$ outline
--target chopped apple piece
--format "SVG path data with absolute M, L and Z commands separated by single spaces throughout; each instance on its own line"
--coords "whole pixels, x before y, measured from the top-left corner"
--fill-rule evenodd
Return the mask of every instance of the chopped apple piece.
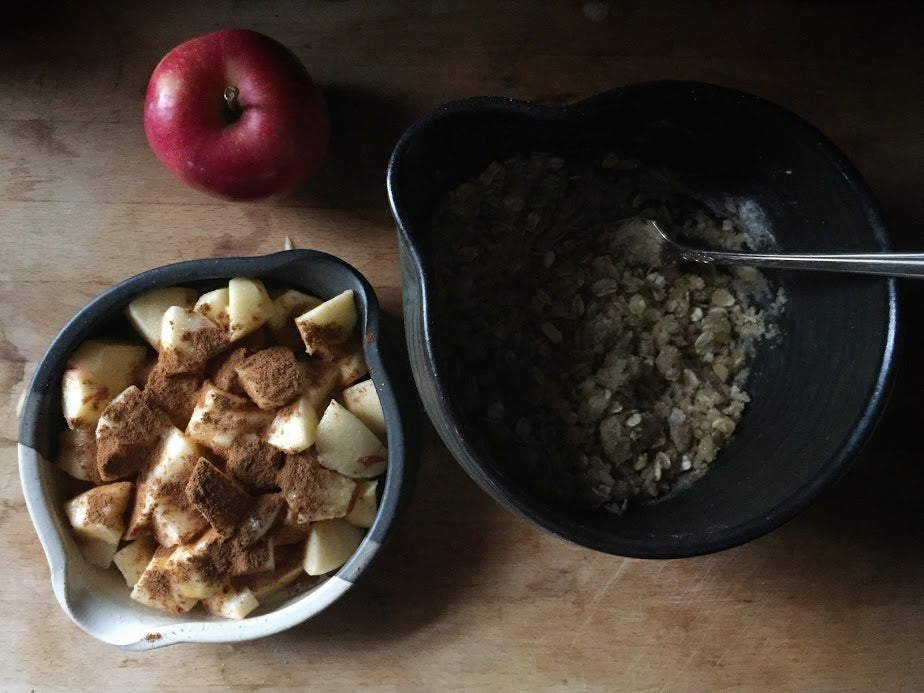
M 311 451 L 288 456 L 285 464 L 278 477 L 278 482 L 287 503 L 294 512 L 296 525 L 319 520 L 344 517 L 349 511 L 356 488 L 355 481 L 320 465 Z
M 295 323 L 302 337 L 307 353 L 313 355 L 317 353 L 324 355 L 329 354 L 331 346 L 341 344 L 354 332 L 358 319 L 353 290 L 347 290 L 304 313 L 295 319 Z
M 128 543 L 113 555 L 112 561 L 123 575 L 129 587 L 133 587 L 138 581 L 153 557 L 158 545 L 151 536 L 145 536 Z
M 285 346 L 275 346 L 258 351 L 242 361 L 236 369 L 239 380 L 243 388 L 250 397 L 261 409 L 272 410 L 292 402 L 299 394 L 300 371 L 293 352 Z
M 102 386 L 86 371 L 78 369 L 68 369 L 64 374 L 62 380 L 62 403 L 64 415 L 69 428 L 79 430 L 93 430 L 102 411 L 112 398 L 108 389 Z
M 298 543 L 303 543 L 310 531 L 311 522 L 307 519 L 302 522 L 299 521 L 298 512 L 287 506 L 285 512 L 285 518 L 269 533 L 276 547 L 286 546 Z
M 293 349 L 300 348 L 302 344 L 298 330 L 294 323 L 294 318 L 322 304 L 323 300 L 296 290 L 286 290 L 273 300 L 274 313 L 267 323 L 277 342 Z
M 387 464 L 387 450 L 382 443 L 362 421 L 334 400 L 331 400 L 318 424 L 315 442 L 318 460 L 322 465 L 350 477 L 365 478 L 375 477 L 384 472 Z
M 68 501 L 65 505 L 65 513 L 77 536 L 87 540 L 95 540 L 117 545 L 126 529 L 125 515 L 133 487 L 132 482 L 119 482 L 95 487 Z
M 273 303 L 261 281 L 250 278 L 234 278 L 229 281 L 229 302 L 228 309 L 230 321 L 230 338 L 232 342 L 238 340 L 260 328 L 273 314 L 274 310 Z
M 282 547 L 274 545 L 274 570 L 250 575 L 243 580 L 259 601 L 263 602 L 293 583 L 305 574 L 304 569 L 304 547 L 291 545 Z M 303 541 L 305 535 L 301 535 Z
M 239 576 L 274 570 L 274 562 L 273 543 L 271 539 L 264 539 L 247 547 L 236 547 L 231 556 L 229 574 L 233 576 Z
M 323 409 L 331 398 L 332 393 L 340 378 L 339 366 L 335 363 L 317 359 L 312 359 L 307 361 L 299 361 L 300 379 L 299 385 L 303 396 L 308 400 L 313 408 L 318 411 Z
M 97 446 L 97 467 L 100 478 L 104 481 L 110 481 L 136 474 L 144 464 L 148 453 L 156 444 L 159 438 L 171 425 L 164 413 L 150 404 L 145 396 L 136 386 L 132 385 L 113 399 L 103 412 L 97 424 L 96 432 Z
M 247 357 L 248 353 L 246 349 L 239 347 L 228 353 L 223 356 L 218 364 L 210 369 L 212 383 L 218 388 L 237 395 L 244 396 L 247 395 L 241 384 L 237 374 L 237 366 L 241 364 Z
M 359 482 L 353 505 L 345 519 L 352 524 L 363 528 L 367 528 L 371 527 L 375 519 L 377 512 L 377 491 L 378 481 L 363 481 Z
M 199 399 L 187 425 L 187 434 L 201 444 L 219 453 L 227 453 L 237 438 L 249 433 L 262 434 L 273 418 L 273 413 L 261 410 L 244 398 L 219 389 L 210 383 L 206 383 L 201 390 Z
M 234 539 L 236 544 L 244 548 L 251 546 L 266 536 L 273 527 L 285 503 L 280 493 L 258 495 L 240 526 Z
M 186 497 L 200 512 L 221 536 L 228 537 L 235 533 L 253 504 L 253 499 L 232 480 L 225 475 L 207 459 L 200 457 L 185 487 Z
M 278 449 L 288 453 L 297 453 L 305 450 L 314 444 L 318 421 L 316 409 L 306 397 L 302 396 L 290 405 L 279 410 L 270 426 L 267 438 L 267 442 Z
M 93 429 L 102 411 L 112 399 L 132 384 L 145 359 L 147 348 L 143 346 L 114 342 L 90 340 L 83 343 L 68 360 L 62 383 L 62 397 L 63 413 L 71 429 Z
M 167 287 L 149 291 L 133 300 L 126 309 L 126 314 L 129 320 L 143 338 L 156 349 L 160 350 L 162 316 L 169 307 L 176 306 L 183 308 L 191 308 L 195 302 L 197 294 L 195 290 L 181 287 Z
M 162 546 L 169 547 L 190 541 L 208 526 L 207 521 L 188 500 L 183 490 L 194 470 L 202 451 L 195 442 L 177 429 L 171 428 L 164 437 L 149 463 L 139 477 L 138 488 L 126 538 L 135 538 L 151 531 Z
M 59 434 L 59 447 L 57 459 L 57 466 L 70 476 L 83 481 L 89 481 L 97 484 L 101 483 L 97 467 L 96 437 L 92 431 L 66 429 Z
M 335 357 L 334 362 L 337 368 L 338 376 L 337 384 L 342 388 L 348 387 L 370 372 L 368 368 L 359 340 L 350 339 L 342 345 L 342 349 Z
M 161 336 L 161 354 L 171 357 L 164 362 L 170 371 L 181 371 L 196 370 L 228 346 L 228 337 L 226 331 L 199 312 L 178 307 L 171 307 L 163 314 Z
M 272 490 L 276 485 L 276 474 L 282 466 L 284 461 L 283 453 L 262 440 L 259 436 L 252 434 L 245 434 L 237 439 L 228 453 L 226 464 L 226 469 L 234 479 L 257 490 Z
M 91 565 L 105 569 L 110 567 L 118 548 L 118 543 L 111 543 L 99 540 L 83 539 L 77 539 L 78 547 L 85 560 Z
M 158 548 L 150 562 L 132 589 L 131 598 L 143 604 L 171 613 L 177 614 L 187 612 L 196 605 L 197 600 L 179 595 L 173 587 L 172 582 L 173 575 L 171 571 L 166 569 L 166 564 L 174 549 Z
M 358 418 L 374 433 L 382 439 L 386 437 L 386 430 L 383 410 L 373 380 L 366 380 L 346 388 L 342 393 L 344 407 Z
M 203 294 L 195 303 L 194 310 L 200 313 L 214 323 L 228 331 L 230 323 L 229 310 L 229 291 L 227 287 L 223 287 Z
M 172 372 L 165 362 L 159 361 L 149 374 L 144 384 L 144 394 L 146 399 L 167 414 L 172 424 L 180 428 L 185 428 L 195 406 L 200 388 L 204 381 L 202 376 L 196 372 Z
M 365 535 L 363 530 L 341 519 L 333 519 L 313 523 L 306 545 L 304 564 L 304 569 L 307 574 L 315 576 L 325 574 L 337 569 L 346 563 L 360 545 Z
M 259 602 L 249 588 L 245 587 L 237 589 L 227 583 L 213 596 L 203 600 L 202 603 L 208 613 L 213 615 L 236 620 L 242 619 L 259 606 Z
M 222 556 L 226 542 L 218 533 L 210 529 L 194 542 L 176 546 L 164 564 L 164 570 L 168 575 L 173 589 L 179 596 L 194 599 L 203 599 L 211 596 L 218 591 L 222 583 L 222 574 L 226 568 L 219 563 L 228 560 Z

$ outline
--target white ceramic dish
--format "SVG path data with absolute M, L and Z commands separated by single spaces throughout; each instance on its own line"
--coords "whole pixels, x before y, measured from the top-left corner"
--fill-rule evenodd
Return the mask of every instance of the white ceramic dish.
M 82 629 L 100 640 L 130 650 L 142 650 L 183 642 L 236 642 L 272 635 L 307 620 L 340 598 L 366 569 L 381 548 L 399 510 L 411 492 L 416 475 L 415 430 L 410 424 L 415 405 L 404 369 L 389 353 L 387 340 L 381 339 L 378 304 L 370 285 L 355 269 L 334 257 L 314 251 L 296 250 L 261 257 L 197 260 L 160 267 L 128 279 L 101 295 L 76 315 L 56 337 L 37 368 L 22 406 L 18 452 L 21 481 L 26 504 L 50 566 L 52 589 L 63 611 Z M 201 287 L 235 276 L 257 276 L 269 283 L 290 287 L 328 297 L 352 288 L 359 302 L 365 356 L 386 416 L 389 456 L 377 518 L 357 551 L 337 573 L 298 593 L 284 592 L 241 621 L 231 621 L 197 612 L 174 617 L 132 601 L 127 586 L 118 571 L 97 569 L 84 561 L 63 513 L 63 475 L 53 463 L 57 434 L 63 427 L 60 400 L 60 382 L 67 356 L 87 338 L 109 333 L 125 305 L 135 297 L 153 288 L 182 284 Z

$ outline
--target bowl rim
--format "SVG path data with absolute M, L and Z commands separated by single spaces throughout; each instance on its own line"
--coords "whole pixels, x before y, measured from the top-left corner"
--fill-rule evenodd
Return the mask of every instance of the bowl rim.
M 836 453 L 795 493 L 768 511 L 738 525 L 728 526 L 695 543 L 678 536 L 653 545 L 648 541 L 617 538 L 589 529 L 556 510 L 539 506 L 531 497 L 513 486 L 487 463 L 480 463 L 472 445 L 462 437 L 458 425 L 447 430 L 436 423 L 441 415 L 448 421 L 457 420 L 447 398 L 448 387 L 433 350 L 432 328 L 434 318 L 430 299 L 431 269 L 408 218 L 408 206 L 399 184 L 409 150 L 422 132 L 459 114 L 492 112 L 549 122 L 579 120 L 617 105 L 620 100 L 639 93 L 669 90 L 717 98 L 730 98 L 765 111 L 810 135 L 822 156 L 828 159 L 843 175 L 860 204 L 874 240 L 883 252 L 891 249 L 881 208 L 866 180 L 844 153 L 819 129 L 790 110 L 757 95 L 729 87 L 704 82 L 677 80 L 654 80 L 623 85 L 565 105 L 547 105 L 499 96 L 476 96 L 447 102 L 416 120 L 403 134 L 392 151 L 387 170 L 387 191 L 391 210 L 397 226 L 400 248 L 409 261 L 402 264 L 402 271 L 415 271 L 419 282 L 420 317 L 405 314 L 405 325 L 419 318 L 423 343 L 421 352 L 427 363 L 427 373 L 414 366 L 413 373 L 419 392 L 425 393 L 423 379 L 428 377 L 439 396 L 433 402 L 424 397 L 424 408 L 446 445 L 463 453 L 455 458 L 472 479 L 499 504 L 544 530 L 567 541 L 602 552 L 636 558 L 667 559 L 704 555 L 738 546 L 770 532 L 794 518 L 846 471 L 881 417 L 893 379 L 898 324 L 898 286 L 895 278 L 884 278 L 887 288 L 885 337 L 876 379 L 865 408 L 860 412 L 853 430 L 842 442 Z M 403 281 L 403 290 L 407 290 L 410 282 Z
M 19 428 L 18 465 L 25 503 L 49 564 L 53 590 L 61 608 L 76 625 L 97 639 L 130 650 L 145 650 L 183 642 L 236 642 L 268 636 L 302 623 L 326 608 L 344 594 L 374 560 L 413 489 L 417 472 L 417 437 L 410 425 L 416 409 L 408 379 L 381 332 L 380 308 L 373 288 L 360 272 L 340 258 L 319 251 L 298 249 L 251 257 L 205 258 L 168 264 L 144 271 L 117 283 L 91 300 L 58 332 L 37 365 L 25 394 Z M 272 273 L 300 263 L 310 267 L 328 267 L 351 283 L 357 294 L 364 354 L 385 412 L 389 459 L 379 506 L 374 523 L 353 555 L 336 573 L 266 613 L 236 621 L 198 614 L 194 617 L 177 617 L 152 610 L 146 626 L 130 621 L 120 631 L 109 632 L 78 613 L 88 595 L 75 593 L 68 579 L 70 573 L 97 569 L 86 566 L 55 502 L 54 478 L 60 473 L 51 460 L 45 460 L 37 448 L 45 399 L 53 392 L 70 353 L 137 296 L 156 288 L 249 276 L 272 279 Z M 112 605 L 113 610 L 124 614 L 125 606 Z

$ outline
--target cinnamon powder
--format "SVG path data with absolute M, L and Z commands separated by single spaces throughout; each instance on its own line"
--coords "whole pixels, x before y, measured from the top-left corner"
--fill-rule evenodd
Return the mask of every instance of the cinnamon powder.
M 247 357 L 248 353 L 246 349 L 241 347 L 234 350 L 219 359 L 209 369 L 212 382 L 221 389 L 238 395 L 242 395 L 246 394 L 237 375 L 236 369 Z
M 216 329 L 205 329 L 189 332 L 184 332 L 181 338 L 183 342 L 183 352 L 168 350 L 161 352 L 158 360 L 168 372 L 196 372 L 204 368 L 207 361 L 228 347 L 230 343 L 228 335 L 216 326 Z
M 276 488 L 276 474 L 282 466 L 284 461 L 284 454 L 268 444 L 255 434 L 249 434 L 239 438 L 229 452 L 227 460 L 227 471 L 238 481 L 256 490 L 271 490 Z
M 244 389 L 254 402 L 262 409 L 267 410 L 281 407 L 295 399 L 299 393 L 299 369 L 293 352 L 285 346 L 276 346 L 261 350 L 250 356 L 237 366 L 236 371 Z
M 110 425 L 100 427 L 97 437 L 97 466 L 101 480 L 111 481 L 135 474 L 144 466 L 148 453 L 169 423 L 167 416 L 158 408 L 149 403 L 140 390 L 133 386 L 106 407 L 103 415 Z
M 234 534 L 253 502 L 251 496 L 245 492 L 206 458 L 200 457 L 185 488 L 185 496 L 199 511 L 223 538 Z
M 178 372 L 170 372 L 163 362 L 159 360 L 148 376 L 144 389 L 144 394 L 148 401 L 167 413 L 173 424 L 180 429 L 184 429 L 195 407 L 199 389 L 203 382 L 202 377 L 196 373 Z

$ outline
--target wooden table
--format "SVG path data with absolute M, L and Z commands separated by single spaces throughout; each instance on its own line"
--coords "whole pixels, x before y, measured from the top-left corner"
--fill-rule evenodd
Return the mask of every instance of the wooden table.
M 876 435 L 852 473 L 799 518 L 763 539 L 717 555 L 665 563 L 623 559 L 575 548 L 531 528 L 494 504 L 462 472 L 428 428 L 418 491 L 386 554 L 346 598 L 312 621 L 276 637 L 233 646 L 181 646 L 140 654 L 124 653 L 87 637 L 62 614 L 49 588 L 48 569 L 24 507 L 16 467 L 16 400 L 54 333 L 88 300 L 117 281 L 153 266 L 188 258 L 262 253 L 279 249 L 283 239 L 340 255 L 369 276 L 391 316 L 400 316 L 400 288 L 395 235 L 385 198 L 384 167 L 395 138 L 417 114 L 456 97 L 491 93 L 555 103 L 570 101 L 621 83 L 654 78 L 702 79 L 752 91 L 795 110 L 825 131 L 857 163 L 882 201 L 897 248 L 924 249 L 924 68 L 924 14 L 910 4 L 878 8 L 876 3 L 613 3 L 604 22 L 589 21 L 580 2 L 311 2 L 246 3 L 188 0 L 177 4 L 72 2 L 9 10 L 0 30 L 0 394 L 0 688 L 302 686 L 321 688 L 662 689 L 754 688 L 910 690 L 924 686 L 924 481 L 919 430 L 924 370 L 919 365 L 921 288 L 904 283 L 902 355 L 892 402 Z M 213 199 L 177 183 L 154 158 L 144 139 L 140 109 L 149 73 L 168 48 L 195 34 L 236 25 L 271 34 L 293 48 L 327 90 L 335 135 L 325 170 L 302 191 L 287 200 L 242 205 Z

